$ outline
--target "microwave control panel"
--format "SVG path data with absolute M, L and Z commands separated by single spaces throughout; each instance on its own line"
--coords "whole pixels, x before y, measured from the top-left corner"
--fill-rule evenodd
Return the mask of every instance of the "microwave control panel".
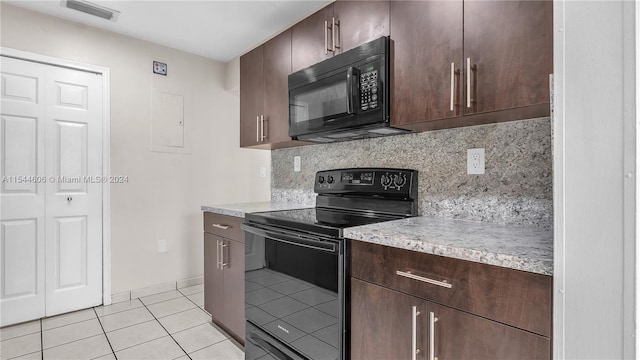
M 379 83 L 378 70 L 373 66 L 366 66 L 366 72 L 362 72 L 360 76 L 360 107 L 361 111 L 373 110 L 379 108 Z

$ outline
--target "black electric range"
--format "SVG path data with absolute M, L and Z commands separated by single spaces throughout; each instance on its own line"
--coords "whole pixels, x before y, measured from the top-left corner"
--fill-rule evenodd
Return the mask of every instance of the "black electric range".
M 348 281 L 350 272 L 349 259 L 349 242 L 342 237 L 345 228 L 393 220 L 417 215 L 418 174 L 415 170 L 380 168 L 355 168 L 321 171 L 316 174 L 314 188 L 317 195 L 315 208 L 265 212 L 247 214 L 243 226 L 245 233 L 245 306 L 246 321 L 245 359 L 347 359 L 349 351 L 349 294 Z

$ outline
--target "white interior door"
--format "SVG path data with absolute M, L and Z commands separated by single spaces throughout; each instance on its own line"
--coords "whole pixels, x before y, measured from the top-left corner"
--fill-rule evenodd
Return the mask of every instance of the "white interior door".
M 43 317 L 45 313 L 45 192 L 45 151 L 44 147 L 45 129 L 45 112 L 44 97 L 45 69 L 39 66 L 30 66 L 19 61 L 0 57 L 1 88 L 0 133 L 0 170 L 2 178 L 0 191 L 0 326 Z
M 45 159 L 47 175 L 56 180 L 47 182 L 46 197 L 46 316 L 102 304 L 102 77 L 96 74 L 52 66 L 47 72 L 45 91 L 47 95 L 45 114 L 46 132 L 46 154 Z
M 36 163 L 42 171 L 42 178 L 36 178 L 36 188 L 41 190 L 39 208 L 28 210 L 40 213 L 38 253 L 41 261 L 34 264 L 38 275 L 36 283 L 44 284 L 38 293 L 40 307 L 44 307 L 44 314 L 48 316 L 102 304 L 102 82 L 102 77 L 96 74 L 2 57 L 3 87 L 4 92 L 4 72 L 8 69 L 26 78 L 37 78 L 40 95 L 37 102 L 41 110 L 39 126 L 40 135 L 34 145 L 39 151 Z M 6 196 L 3 188 L 2 220 L 3 224 L 2 263 L 9 264 L 9 257 L 20 264 L 23 253 L 29 253 L 30 249 L 24 249 L 24 245 L 16 245 L 15 256 L 7 251 L 5 244 L 23 244 L 26 235 L 17 236 L 4 230 L 11 219 L 17 218 L 23 221 L 24 216 L 11 216 L 18 209 L 28 206 L 4 201 Z M 31 308 L 30 304 L 19 299 L 9 302 L 3 289 L 0 306 L 2 306 L 2 325 L 15 322 L 5 318 L 4 313 L 11 311 L 9 304 L 22 311 Z M 24 281 L 24 272 L 10 271 L 8 267 L 3 265 L 2 270 L 3 284 Z M 25 156 L 22 149 L 10 153 L 4 152 L 2 171 L 4 177 L 5 163 L 20 162 Z M 3 94 L 3 146 L 12 144 L 10 136 L 5 130 L 5 98 Z

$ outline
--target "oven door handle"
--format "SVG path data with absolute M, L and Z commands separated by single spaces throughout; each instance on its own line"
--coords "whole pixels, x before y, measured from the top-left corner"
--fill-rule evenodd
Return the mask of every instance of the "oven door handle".
M 245 231 L 256 235 L 277 241 L 321 251 L 338 254 L 339 250 L 338 244 L 331 242 L 314 239 L 307 236 L 299 235 L 291 235 L 272 230 L 268 230 L 254 226 L 245 223 L 240 226 Z
M 269 354 L 274 356 L 281 360 L 295 360 L 278 349 L 274 346 L 269 343 L 261 337 L 255 333 L 251 333 L 250 337 L 254 341 L 261 347 L 269 353 Z

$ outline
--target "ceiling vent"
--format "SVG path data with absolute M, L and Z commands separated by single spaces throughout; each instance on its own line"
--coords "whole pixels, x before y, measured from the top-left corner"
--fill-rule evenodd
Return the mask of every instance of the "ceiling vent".
M 120 12 L 115 10 L 82 0 L 61 0 L 61 6 L 95 16 L 114 22 L 115 22 L 120 14 Z

